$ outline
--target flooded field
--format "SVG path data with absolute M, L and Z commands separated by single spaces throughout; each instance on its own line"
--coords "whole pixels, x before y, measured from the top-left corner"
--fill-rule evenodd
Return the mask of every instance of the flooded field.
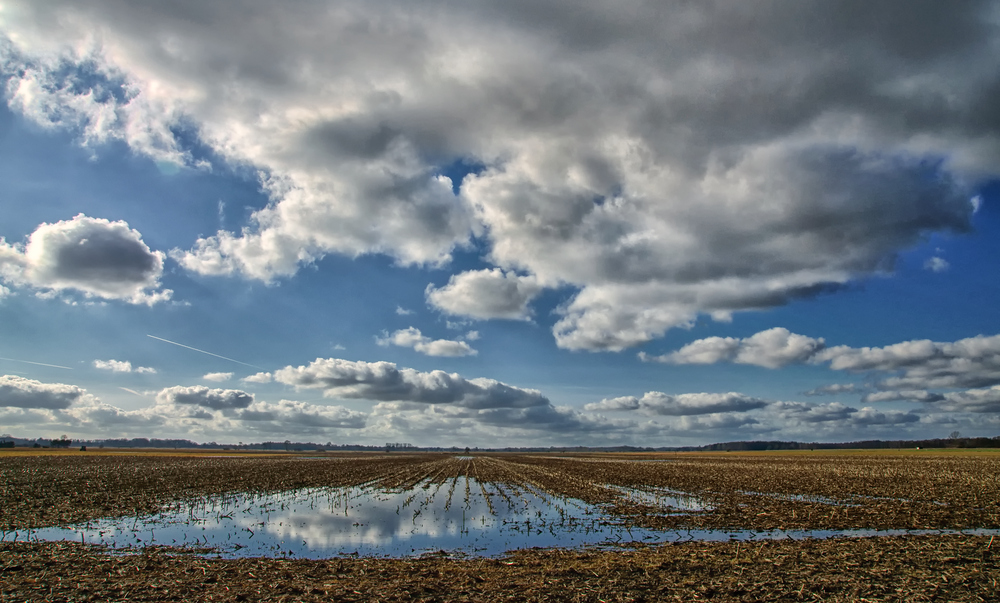
M 240 493 L 171 506 L 160 513 L 145 516 L 104 519 L 73 526 L 44 528 L 9 536 L 21 540 L 71 540 L 119 548 L 161 545 L 209 548 L 225 557 L 257 557 L 261 556 L 323 558 L 346 555 L 402 557 L 438 552 L 477 556 L 497 556 L 513 550 L 535 547 L 562 547 L 657 540 L 656 532 L 621 525 L 597 506 L 547 494 L 529 486 L 485 483 L 464 476 L 439 483 L 424 481 L 409 489 L 387 490 L 374 487 L 310 488 L 262 496 Z
M 229 563 L 266 574 L 276 571 L 274 563 L 320 563 L 301 567 L 328 574 L 343 563 L 376 563 L 380 571 L 408 563 L 428 563 L 428 555 L 460 574 L 488 562 L 498 577 L 528 566 L 549 576 L 569 568 L 567 558 L 590 568 L 580 578 L 603 575 L 595 563 L 617 565 L 624 555 L 661 564 L 689 550 L 705 557 L 704 568 L 719 565 L 714 555 L 732 555 L 731 566 L 753 572 L 744 565 L 777 549 L 795 557 L 788 571 L 799 572 L 809 550 L 870 561 L 895 548 L 917 546 L 930 561 L 941 559 L 954 579 L 990 579 L 975 588 L 995 591 L 994 539 L 1000 535 L 1000 457 L 992 455 L 819 455 L 813 456 L 665 455 L 661 458 L 562 457 L 519 455 L 404 455 L 225 457 L 80 454 L 0 457 L 4 504 L 0 509 L 0 577 L 25 577 L 17 569 L 32 559 L 83 559 L 82 579 L 125 554 L 160 560 L 159 572 L 182 566 Z M 956 547 L 979 552 L 956 566 L 944 552 Z M 368 579 L 354 574 L 336 579 L 360 585 Z M 848 567 L 836 565 L 823 571 L 847 573 Z M 292 574 L 286 581 L 294 585 L 306 579 Z

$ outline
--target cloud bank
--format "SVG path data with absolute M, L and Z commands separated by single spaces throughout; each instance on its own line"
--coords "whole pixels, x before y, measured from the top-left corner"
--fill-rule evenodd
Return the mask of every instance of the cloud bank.
M 3 22 L 2 69 L 8 105 L 43 126 L 73 129 L 87 145 L 115 139 L 156 160 L 197 166 L 199 161 L 173 133 L 184 123 L 217 158 L 257 170 L 271 201 L 237 231 L 220 230 L 171 253 L 185 268 L 204 274 L 236 274 L 265 281 L 288 276 L 326 254 L 386 253 L 402 265 L 446 265 L 455 250 L 481 246 L 488 267 L 453 275 L 446 285 L 427 288 L 428 303 L 450 314 L 479 318 L 525 318 L 543 289 L 570 292 L 552 332 L 559 346 L 575 350 L 620 350 L 648 341 L 705 313 L 720 318 L 835 289 L 853 279 L 890 271 L 897 254 L 935 233 L 968 231 L 976 184 L 996 174 L 1000 160 L 1000 129 L 995 100 L 1000 83 L 997 5 L 986 0 L 950 3 L 914 0 L 902 18 L 896 4 L 863 5 L 847 0 L 780 5 L 763 0 L 682 4 L 539 1 L 530 3 L 364 2 L 274 4 L 228 1 L 140 5 L 108 0 L 10 1 Z M 152 299 L 159 264 L 141 261 L 110 267 L 116 278 L 103 285 L 92 273 L 87 266 L 35 273 L 41 286 L 78 288 L 93 295 L 133 300 Z M 474 169 L 460 181 L 442 175 L 458 162 Z
M 69 408 L 72 404 L 85 398 L 87 394 L 83 389 L 72 385 L 60 384 L 48 384 L 33 380 L 11 375 L 5 375 L 0 378 L 0 406 L 14 407 L 29 409 L 62 409 Z
M 622 411 L 637 410 L 648 414 L 674 416 L 684 416 L 731 412 L 742 412 L 763 408 L 769 404 L 765 401 L 733 392 L 720 394 L 702 393 L 694 393 L 675 395 L 669 395 L 662 392 L 652 391 L 645 394 L 640 398 L 630 396 L 607 399 L 585 405 L 585 411 Z
M 295 367 L 289 366 L 274 373 L 275 381 L 302 389 L 321 389 L 327 397 L 353 398 L 380 401 L 412 402 L 430 404 L 450 404 L 472 409 L 521 408 L 550 405 L 549 400 L 536 390 L 520 388 L 485 378 L 467 379 L 457 374 L 441 371 L 421 372 L 408 368 L 398 369 L 394 363 L 354 361 L 330 358 L 326 359 L 319 358 L 308 365 Z

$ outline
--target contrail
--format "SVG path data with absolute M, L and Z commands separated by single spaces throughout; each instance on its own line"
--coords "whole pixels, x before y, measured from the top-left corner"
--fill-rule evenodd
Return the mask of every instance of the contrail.
M 123 387 L 119 387 L 119 389 L 123 390 L 141 397 L 145 397 L 141 393 L 132 389 L 127 388 Z
M 233 359 L 196 348 L 172 341 L 151 335 L 147 334 L 148 337 L 161 341 L 198 352 L 233 362 L 238 364 L 262 370 L 264 368 L 250 364 Z
M 7 358 L 0 357 L 0 360 L 10 361 L 29 364 L 41 366 L 51 367 L 69 370 L 73 370 L 72 367 L 68 367 L 64 366 L 37 362 L 22 360 Z

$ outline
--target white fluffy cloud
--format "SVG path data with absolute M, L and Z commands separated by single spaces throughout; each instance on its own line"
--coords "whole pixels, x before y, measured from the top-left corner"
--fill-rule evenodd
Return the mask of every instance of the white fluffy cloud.
M 123 373 L 129 373 L 134 372 L 142 374 L 154 374 L 157 372 L 155 368 L 142 366 L 134 367 L 130 361 L 120 361 L 111 359 L 109 360 L 93 360 L 93 366 L 97 369 Z
M 163 271 L 164 253 L 150 249 L 143 241 L 139 232 L 130 228 L 126 222 L 92 218 L 80 214 L 70 220 L 41 224 L 29 237 L 26 245 L 8 244 L 0 237 L 0 277 L 9 284 L 53 291 L 77 290 L 91 297 L 122 300 L 137 304 L 153 304 L 169 299 L 173 291 L 160 289 L 159 279 Z
M 390 335 L 386 334 L 383 338 L 376 338 L 377 343 L 382 346 L 393 345 L 412 348 L 416 351 L 429 356 L 446 357 L 459 357 L 477 355 L 477 351 L 464 341 L 439 339 L 434 340 L 423 335 L 420 330 L 414 327 L 410 327 L 406 329 L 396 331 Z
M 767 402 L 740 394 L 691 393 L 678 395 L 650 392 L 641 397 L 611 398 L 588 406 L 585 413 L 570 407 L 554 406 L 538 394 L 508 386 L 489 388 L 487 383 L 471 384 L 452 374 L 449 382 L 432 373 L 404 374 L 404 368 L 395 375 L 410 386 L 397 384 L 395 391 L 409 393 L 385 395 L 367 413 L 338 405 L 282 400 L 268 403 L 242 391 L 179 386 L 162 389 L 150 407 L 127 411 L 105 403 L 73 385 L 43 383 L 12 376 L 0 377 L 0 424 L 10 431 L 64 432 L 86 437 L 102 437 L 110 429 L 127 437 L 175 437 L 232 442 L 238 439 L 306 438 L 380 444 L 387 440 L 410 441 L 424 445 L 538 446 L 540 433 L 548 443 L 570 445 L 645 444 L 651 439 L 670 437 L 666 444 L 768 438 L 848 439 L 862 437 L 934 437 L 943 425 L 981 432 L 1000 409 L 1000 387 L 948 393 L 923 413 L 851 407 L 840 403 Z M 345 380 L 386 392 L 385 379 L 379 387 L 359 369 L 319 362 L 279 376 L 283 382 L 344 393 Z M 609 418 L 595 411 L 631 411 L 622 418 Z M 372 372 L 391 380 L 393 372 L 369 365 Z M 451 388 L 449 395 L 439 390 Z
M 644 354 L 640 355 L 641 359 L 674 364 L 712 364 L 725 361 L 774 368 L 805 362 L 813 358 L 817 352 L 826 346 L 822 338 L 817 339 L 792 333 L 784 328 L 779 327 L 760 332 L 748 338 L 714 337 L 697 340 L 684 346 L 678 351 L 661 356 L 651 357 Z
M 440 288 L 428 286 L 426 294 L 429 303 L 435 307 L 453 315 L 460 315 L 480 319 L 527 319 L 530 315 L 528 304 L 542 289 L 536 278 L 529 276 L 522 276 L 495 268 L 491 269 L 464 272 L 451 277 L 446 285 Z
M 233 372 L 215 372 L 211 373 L 208 373 L 202 376 L 202 379 L 209 381 L 218 382 L 222 382 L 230 380 L 233 376 Z
M 606 399 L 599 402 L 586 404 L 585 411 L 626 411 L 635 410 L 653 415 L 680 416 L 742 412 L 764 408 L 769 404 L 760 399 L 733 392 L 725 393 L 694 393 L 671 395 L 656 391 L 646 392 L 641 398 L 629 396 Z
M 981 335 L 952 342 L 935 342 L 928 340 L 908 341 L 882 347 L 851 348 L 846 346 L 831 347 L 816 354 L 814 362 L 829 362 L 830 369 L 856 372 L 873 371 L 892 374 L 881 379 L 877 384 L 882 389 L 913 389 L 981 387 L 1000 383 L 1000 335 L 986 336 Z
M 1000 335 L 986 336 L 980 335 L 952 342 L 935 342 L 928 340 L 913 340 L 881 347 L 826 346 L 824 340 L 795 334 L 783 328 L 773 328 L 744 339 L 713 337 L 693 341 L 675 352 L 659 356 L 640 355 L 642 359 L 677 364 L 711 364 L 719 362 L 736 362 L 774 368 L 803 363 L 826 364 L 832 369 L 858 373 L 869 372 L 876 374 L 875 387 L 886 390 L 916 390 L 940 388 L 970 388 L 1000 384 Z M 863 389 L 855 385 L 840 385 L 817 389 L 809 394 L 838 393 Z
M 550 405 L 548 399 L 536 390 L 518 388 L 490 379 L 466 379 L 457 374 L 440 371 L 422 372 L 407 368 L 399 369 L 394 363 L 354 361 L 330 358 L 326 359 L 318 358 L 307 366 L 287 367 L 275 372 L 274 379 L 279 382 L 299 388 L 322 389 L 325 396 L 385 401 L 415 402 L 433 404 L 451 404 L 473 409 L 508 408 L 521 408 Z
M 249 383 L 263 384 L 270 383 L 273 379 L 273 375 L 269 372 L 258 372 L 258 373 L 243 378 L 242 381 Z
M 763 0 L 686 4 L 579 2 L 450 3 L 443 0 L 281 4 L 229 0 L 142 5 L 111 0 L 10 0 L 4 13 L 2 66 L 9 105 L 44 126 L 75 128 L 88 143 L 117 138 L 160 161 L 192 162 L 170 126 L 186 123 L 218 157 L 257 169 L 272 201 L 237 232 L 221 231 L 173 254 L 189 270 L 271 280 L 329 253 L 387 253 L 403 264 L 443 264 L 457 247 L 481 243 L 490 268 L 461 274 L 427 294 L 429 303 L 451 314 L 482 318 L 525 318 L 542 287 L 575 290 L 553 332 L 560 347 L 612 351 L 639 344 L 707 313 L 718 316 L 786 303 L 892 267 L 896 254 L 933 232 L 968 230 L 972 187 L 1000 166 L 1000 128 L 995 109 L 1000 69 L 996 3 L 985 0 L 945 4 L 923 0 L 907 6 L 905 27 L 896 4 L 862 5 L 845 0 L 779 6 Z M 482 167 L 459 183 L 440 175 L 458 160 Z M 114 287 L 113 296 L 132 298 L 143 287 Z
M 12 375 L 5 375 L 0 378 L 0 406 L 30 409 L 65 409 L 77 402 L 88 398 L 86 391 L 76 386 L 56 383 L 51 384 Z

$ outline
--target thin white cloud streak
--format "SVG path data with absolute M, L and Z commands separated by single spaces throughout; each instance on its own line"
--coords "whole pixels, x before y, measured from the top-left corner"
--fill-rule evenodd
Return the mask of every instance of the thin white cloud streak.
M 64 366 L 38 362 L 23 360 L 8 358 L 4 357 L 0 357 L 0 360 L 21 363 L 54 368 L 58 368 L 68 370 L 75 370 L 71 367 Z
M 148 337 L 184 348 L 208 355 L 229 361 L 246 366 L 260 369 L 261 367 L 247 363 L 223 356 L 176 342 L 148 334 L 146 335 Z

